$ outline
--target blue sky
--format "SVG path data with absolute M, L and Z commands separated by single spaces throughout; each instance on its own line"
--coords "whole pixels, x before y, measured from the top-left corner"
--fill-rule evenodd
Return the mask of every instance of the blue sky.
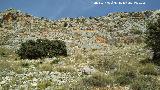
M 130 12 L 147 10 L 151 10 L 160 9 L 160 0 L 0 0 L 0 11 L 4 11 L 6 9 L 10 8 L 14 8 L 31 14 L 35 16 L 42 17 L 44 17 L 52 19 L 58 19 L 68 17 L 78 17 L 82 16 L 86 17 L 93 16 L 103 16 L 109 13 L 114 12 Z M 92 3 L 97 2 L 112 2 L 110 1 L 121 2 L 125 1 L 130 2 L 146 2 L 146 4 L 144 5 L 106 5 L 108 4 L 102 5 L 96 5 Z

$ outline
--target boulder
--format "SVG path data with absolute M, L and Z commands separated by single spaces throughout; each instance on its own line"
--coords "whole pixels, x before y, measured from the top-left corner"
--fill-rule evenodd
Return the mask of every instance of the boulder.
M 92 73 L 96 72 L 96 69 L 92 66 L 85 66 L 81 68 L 80 71 L 82 74 L 87 75 L 94 74 Z

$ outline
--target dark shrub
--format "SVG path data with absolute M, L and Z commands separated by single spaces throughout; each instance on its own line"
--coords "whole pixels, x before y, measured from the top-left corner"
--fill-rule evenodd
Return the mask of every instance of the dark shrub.
M 38 47 L 38 46 L 35 41 L 31 40 L 28 40 L 30 41 L 26 41 L 25 43 L 22 43 L 20 48 L 17 53 L 18 53 L 19 56 L 23 59 L 35 59 L 43 57 L 42 53 L 43 55 L 43 51 L 42 48 Z
M 0 19 L 0 26 L 2 29 L 2 24 Z
M 4 47 L 0 47 L 0 58 L 3 57 L 7 57 L 15 52 L 13 52 L 13 51 L 9 49 Z
M 62 25 L 65 27 L 69 26 L 68 25 L 68 23 L 66 22 Z
M 132 29 L 130 32 L 130 33 L 140 35 L 144 32 L 138 29 Z
M 118 84 L 122 86 L 129 85 L 131 82 L 132 84 L 132 82 L 136 77 L 135 73 L 131 71 L 127 72 L 121 73 L 121 75 L 117 77 L 116 82 Z
M 152 50 L 153 54 L 153 58 L 152 58 L 154 62 L 160 63 L 158 62 L 160 62 L 159 58 L 160 60 L 160 17 L 156 22 L 152 23 L 154 22 L 150 22 L 147 27 L 147 29 L 148 29 L 146 34 L 147 38 L 146 39 L 147 47 L 148 47 Z
M 50 52 L 48 53 L 52 55 L 48 55 L 52 57 L 54 55 L 58 56 L 57 55 L 63 56 L 67 56 L 67 52 L 65 42 L 57 40 L 56 40 L 52 42 L 50 46 L 52 46 L 49 51 Z M 53 50 L 53 51 L 52 52 L 52 50 Z
M 65 42 L 58 40 L 51 41 L 47 39 L 37 39 L 36 41 L 30 40 L 23 43 L 22 43 L 20 48 L 17 52 L 18 55 L 23 59 L 36 59 L 45 57 L 49 57 L 50 58 L 56 56 L 67 56 L 67 52 Z
M 22 67 L 29 67 L 29 63 L 22 63 Z

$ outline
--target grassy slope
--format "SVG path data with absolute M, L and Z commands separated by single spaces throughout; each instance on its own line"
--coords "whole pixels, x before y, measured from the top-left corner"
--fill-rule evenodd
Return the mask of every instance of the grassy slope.
M 42 89 L 43 88 L 47 88 L 45 87 L 51 86 L 52 90 L 54 88 L 58 89 L 59 88 L 66 89 L 66 87 L 70 86 L 70 88 L 74 88 L 75 90 L 80 89 L 87 89 L 87 86 L 88 86 L 93 89 L 97 90 L 102 89 L 106 90 L 108 87 L 108 90 L 114 87 L 118 89 L 113 89 L 115 90 L 119 90 L 119 88 L 125 89 L 124 87 L 127 85 L 133 86 L 135 88 L 143 88 L 139 90 L 144 90 L 145 87 L 148 90 L 158 90 L 158 79 L 160 79 L 160 74 L 158 70 L 155 68 L 159 67 L 151 63 L 142 63 L 140 62 L 145 60 L 149 57 L 147 52 L 144 48 L 145 44 L 131 44 L 129 45 L 122 45 L 121 47 L 117 47 L 113 46 L 108 47 L 108 51 L 103 55 L 100 54 L 95 51 L 91 53 L 91 52 L 86 55 L 82 55 L 78 54 L 74 56 L 70 56 L 65 58 L 63 57 L 59 57 L 56 61 L 60 63 L 58 64 L 57 64 L 51 60 L 20 60 L 17 55 L 12 52 L 8 50 L 4 51 L 6 49 L 2 48 L 0 50 L 4 52 L 2 53 L 1 51 L 0 69 L 1 73 L 0 80 L 1 81 L 5 81 L 5 84 L 1 82 L 2 87 L 9 87 L 6 85 L 14 86 L 16 83 L 17 86 L 21 86 L 25 85 L 24 82 L 33 83 L 34 81 L 34 77 L 38 79 L 37 83 L 37 87 Z M 89 66 L 94 66 L 99 73 L 98 74 L 96 73 L 90 76 L 85 75 L 78 72 L 79 68 L 86 65 Z M 63 75 L 66 81 L 65 84 L 58 85 L 57 81 L 52 81 L 51 75 L 49 74 L 45 74 L 48 72 L 49 73 L 57 71 L 61 73 L 58 75 Z M 26 84 L 31 89 L 36 88 L 31 84 Z M 145 78 L 151 79 L 151 81 L 144 81 L 144 77 Z M 147 82 L 154 85 L 147 86 Z M 7 80 L 3 78 L 8 78 L 8 80 Z M 107 85 L 111 85 L 110 87 Z M 100 78 L 95 78 L 98 77 Z

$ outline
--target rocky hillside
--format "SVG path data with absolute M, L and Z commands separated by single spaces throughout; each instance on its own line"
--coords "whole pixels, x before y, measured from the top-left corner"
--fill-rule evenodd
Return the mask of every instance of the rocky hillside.
M 20 43 L 25 41 L 29 39 L 32 39 L 45 38 L 53 40 L 54 39 L 59 39 L 65 41 L 67 44 L 68 52 L 69 54 L 73 54 L 77 52 L 93 51 L 97 50 L 101 52 L 105 51 L 106 47 L 109 45 L 117 45 L 135 43 L 139 43 L 143 42 L 143 34 L 146 29 L 146 23 L 149 19 L 148 18 L 156 16 L 160 12 L 159 10 L 155 11 L 134 12 L 128 13 L 123 12 L 121 13 L 111 13 L 106 16 L 98 17 L 92 17 L 86 18 L 82 17 L 76 18 L 64 18 L 60 20 L 50 20 L 43 17 L 39 18 L 23 12 L 13 9 L 9 9 L 5 11 L 0 13 L 0 45 L 4 45 L 7 47 L 13 48 L 17 48 L 20 44 Z
M 160 67 L 153 63 L 149 59 L 151 55 L 149 50 L 145 49 L 146 44 L 144 42 L 146 28 L 147 22 L 156 20 L 160 15 L 160 10 L 139 12 L 121 13 L 111 13 L 106 16 L 98 17 L 92 17 L 86 18 L 82 17 L 76 18 L 66 18 L 59 20 L 51 20 L 41 17 L 42 18 L 35 17 L 29 14 L 13 9 L 10 9 L 0 13 L 0 90 L 160 90 Z M 15 52 L 21 43 L 31 39 L 35 40 L 40 39 L 46 38 L 52 40 L 56 39 L 65 41 L 67 45 L 67 51 L 69 55 L 65 57 L 42 58 L 29 60 L 30 59 L 21 59 Z

